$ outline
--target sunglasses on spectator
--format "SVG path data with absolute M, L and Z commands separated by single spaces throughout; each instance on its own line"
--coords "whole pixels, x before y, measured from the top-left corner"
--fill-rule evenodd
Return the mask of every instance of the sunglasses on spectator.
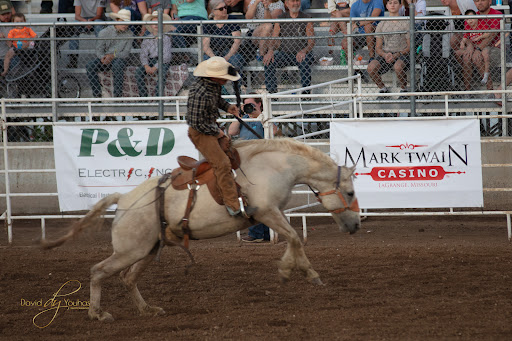
M 216 8 L 216 10 L 221 11 L 227 10 L 227 6 L 222 6 L 224 7 Z

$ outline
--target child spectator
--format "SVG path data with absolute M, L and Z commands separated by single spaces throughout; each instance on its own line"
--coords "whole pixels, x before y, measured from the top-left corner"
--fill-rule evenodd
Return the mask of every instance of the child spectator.
M 461 41 L 460 48 L 457 52 L 462 55 L 467 54 L 472 55 L 475 50 L 481 51 L 483 57 L 484 65 L 484 75 L 481 81 L 482 84 L 486 84 L 488 80 L 489 76 L 490 64 L 490 51 L 491 47 L 490 45 L 483 47 L 480 46 L 483 39 L 490 37 L 492 33 L 486 33 L 470 32 L 473 30 L 478 30 L 480 19 L 471 19 L 467 18 L 465 22 L 465 32 Z M 476 11 L 470 9 L 465 12 L 465 16 L 476 15 Z
M 10 63 L 15 54 L 19 51 L 23 51 L 30 48 L 34 48 L 34 41 L 21 40 L 28 38 L 36 38 L 37 34 L 29 27 L 21 25 L 10 30 L 8 34 L 8 38 L 13 40 L 8 41 L 7 44 L 12 47 L 7 53 L 4 60 L 4 72 L 0 75 L 5 76 L 9 69 Z M 13 14 L 13 23 L 25 23 L 26 21 L 24 14 L 20 13 Z
M 136 75 L 136 79 L 140 97 L 147 97 L 148 93 L 145 82 L 145 76 L 158 74 L 158 41 L 156 38 L 158 35 L 158 12 L 154 12 L 153 14 L 147 14 L 143 17 L 143 21 L 153 21 L 153 23 L 146 26 L 151 35 L 142 41 L 140 56 L 141 66 L 137 68 Z M 170 36 L 164 34 L 171 30 L 170 25 L 164 25 L 163 30 L 163 54 L 162 69 L 164 77 L 164 85 L 171 59 L 171 40 Z M 171 17 L 163 12 L 162 17 L 163 21 L 170 21 Z
M 377 35 L 376 40 L 376 59 L 371 62 L 368 67 L 368 72 L 373 80 L 380 89 L 379 93 L 389 93 L 388 89 L 383 83 L 381 75 L 392 69 L 396 72 L 401 88 L 401 92 L 406 92 L 407 82 L 407 77 L 406 72 L 409 67 L 409 58 L 410 42 L 408 34 L 396 33 L 395 34 Z M 375 33 L 382 33 L 408 31 L 409 23 L 405 20 L 395 21 L 383 21 L 379 23 L 376 29 Z M 401 4 L 401 0 L 389 0 L 386 5 L 390 17 L 398 17 Z

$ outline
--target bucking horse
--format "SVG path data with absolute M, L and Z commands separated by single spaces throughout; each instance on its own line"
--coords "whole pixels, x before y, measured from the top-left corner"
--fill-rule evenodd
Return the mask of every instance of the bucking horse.
M 238 141 L 234 144 L 240 155 L 241 165 L 236 171 L 236 180 L 250 205 L 258 208 L 252 220 L 241 217 L 231 217 L 223 206 L 216 202 L 206 186 L 200 186 L 195 193 L 194 204 L 188 215 L 188 229 L 191 239 L 204 239 L 218 237 L 247 228 L 257 221 L 265 224 L 285 238 L 287 242 L 286 250 L 278 265 L 278 273 L 281 281 L 286 282 L 295 268 L 301 271 L 308 280 L 315 284 L 322 284 L 318 273 L 314 270 L 305 253 L 299 236 L 289 223 L 283 211 L 290 198 L 295 184 L 308 184 L 326 210 L 330 212 L 342 231 L 353 233 L 360 228 L 360 214 L 352 179 L 354 168 L 339 166 L 326 154 L 306 144 L 290 139 Z M 66 235 L 54 241 L 43 241 L 44 248 L 52 248 L 60 245 L 83 230 L 100 224 L 108 208 L 117 203 L 115 217 L 112 223 L 112 235 L 113 255 L 91 267 L 90 299 L 89 318 L 106 321 L 113 320 L 112 314 L 101 310 L 100 303 L 102 281 L 118 272 L 140 314 L 153 316 L 166 313 L 162 308 L 148 305 L 142 297 L 137 287 L 137 281 L 143 271 L 156 257 L 163 238 L 161 224 L 165 224 L 170 232 L 179 239 L 184 237 L 183 218 L 187 206 L 189 190 L 176 190 L 170 185 L 171 179 L 150 178 L 126 194 L 114 193 L 102 199 L 81 219 L 74 224 Z M 162 194 L 165 201 L 162 209 L 158 208 Z

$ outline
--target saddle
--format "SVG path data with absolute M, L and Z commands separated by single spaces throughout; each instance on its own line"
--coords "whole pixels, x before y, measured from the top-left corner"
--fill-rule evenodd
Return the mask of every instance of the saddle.
M 201 185 L 206 184 L 214 200 L 220 205 L 224 205 L 222 197 L 218 188 L 216 178 L 214 174 L 213 169 L 210 164 L 206 159 L 199 160 L 199 161 L 187 156 L 179 156 L 177 160 L 180 167 L 173 170 L 171 174 L 171 184 L 175 190 L 183 190 L 188 189 L 193 185 Z M 226 153 L 230 159 L 232 169 L 235 170 L 240 167 L 240 157 L 236 148 L 232 148 Z M 240 187 L 237 183 L 237 188 L 240 195 Z

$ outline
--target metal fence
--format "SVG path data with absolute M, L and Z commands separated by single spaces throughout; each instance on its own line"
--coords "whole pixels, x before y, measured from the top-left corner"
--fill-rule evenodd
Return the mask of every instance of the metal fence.
M 87 27 L 79 23 L 54 22 L 29 25 L 38 33 L 32 48 L 14 49 L 15 55 L 1 85 L 9 122 L 51 122 L 89 117 L 100 120 L 124 117 L 139 119 L 184 117 L 185 101 L 171 103 L 169 96 L 185 96 L 192 80 L 191 72 L 197 63 L 214 54 L 224 55 L 239 68 L 243 76 L 241 93 L 285 91 L 338 79 L 356 74 L 361 76 L 360 107 L 362 117 L 392 117 L 458 115 L 477 115 L 482 117 L 482 136 L 505 136 L 511 133 L 506 96 L 499 100 L 499 92 L 487 88 L 506 88 L 506 72 L 511 58 L 509 38 L 505 38 L 505 15 L 497 18 L 499 28 L 490 30 L 505 43 L 479 52 L 477 44 L 472 45 L 474 59 L 468 58 L 470 46 L 460 49 L 460 38 L 464 32 L 452 29 L 449 23 L 464 17 L 431 16 L 416 18 L 416 25 L 411 25 L 410 18 L 378 18 L 391 32 L 364 34 L 357 30 L 352 18 L 319 18 L 294 20 L 294 24 L 313 25 L 314 35 L 305 37 L 287 32 L 288 20 L 173 21 L 170 33 L 156 32 L 157 47 L 165 57 L 156 61 L 157 70 L 146 70 L 141 61 L 145 45 L 154 39 L 143 22 L 128 22 L 130 35 L 115 41 L 126 41 L 130 53 L 116 58 L 123 62 L 100 66 L 101 56 L 96 50 L 99 45 L 110 44 L 112 39 L 98 37 L 100 31 L 116 25 L 112 22 L 92 22 Z M 295 92 L 296 98 L 276 99 L 274 115 L 283 115 L 341 100 L 347 95 L 358 92 L 355 82 L 351 81 L 324 88 L 314 88 L 303 94 Z M 387 73 L 383 64 L 379 70 L 371 59 L 379 56 L 367 47 L 370 40 L 386 42 L 396 36 L 401 40 L 410 40 L 411 53 L 400 56 L 410 67 L 404 74 L 391 67 Z M 30 128 L 18 129 L 11 125 L 10 142 L 51 141 L 51 133 L 44 126 L 35 124 Z M 270 31 L 257 37 L 251 36 L 259 26 L 278 23 L 286 36 L 276 40 L 268 36 Z M 287 135 L 308 134 L 328 128 L 328 124 L 308 124 L 287 128 Z M 86 103 L 46 101 L 42 98 L 95 98 L 99 100 Z M 296 62 L 296 56 L 312 40 L 315 45 L 300 64 Z M 330 107 L 305 117 L 309 119 L 334 114 Z M 270 43 L 275 50 L 273 63 L 263 62 Z M 355 113 L 349 108 L 334 111 L 340 117 L 348 117 Z M 331 35 L 331 25 L 343 23 L 346 29 Z M 379 93 L 378 78 L 380 73 L 388 93 Z M 114 95 L 127 100 L 117 102 L 109 101 Z M 489 63 L 483 62 L 483 56 L 490 51 Z M 232 86 L 224 89 L 226 95 L 233 94 Z M 487 82 L 481 82 L 488 68 Z M 22 103 L 16 98 L 30 98 Z M 221 24 L 226 30 L 215 30 Z M 155 96 L 164 95 L 157 99 L 145 96 Z M 170 51 L 171 57 L 167 59 L 166 51 Z M 471 16 L 485 21 L 481 16 Z M 240 31 L 240 36 L 231 33 Z

